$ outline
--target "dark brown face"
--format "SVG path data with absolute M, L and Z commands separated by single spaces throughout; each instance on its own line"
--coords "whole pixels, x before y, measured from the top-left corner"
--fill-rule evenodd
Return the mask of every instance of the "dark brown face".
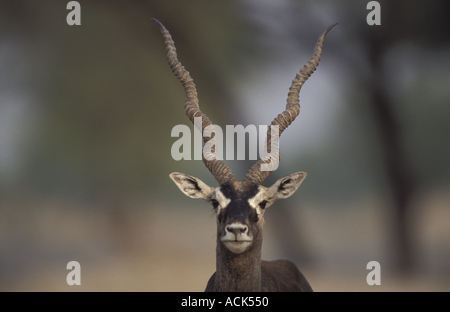
M 244 252 L 251 247 L 255 239 L 260 239 L 262 234 L 263 214 L 266 203 L 263 199 L 264 189 L 254 184 L 239 185 L 240 187 L 236 189 L 236 184 L 232 185 L 225 184 L 215 189 L 215 195 L 210 202 L 213 206 L 217 214 L 217 232 L 220 242 L 233 253 L 239 254 Z
M 263 217 L 265 209 L 271 206 L 277 199 L 289 197 L 296 191 L 306 176 L 306 173 L 300 172 L 294 173 L 280 179 L 269 188 L 248 181 L 242 182 L 238 182 L 234 181 L 222 184 L 214 188 L 207 185 L 196 177 L 177 172 L 170 175 L 171 178 L 183 193 L 192 198 L 200 198 L 210 203 L 213 207 L 217 215 L 217 227 L 218 243 L 225 247 L 232 252 L 236 254 L 240 254 L 262 242 L 262 235 Z

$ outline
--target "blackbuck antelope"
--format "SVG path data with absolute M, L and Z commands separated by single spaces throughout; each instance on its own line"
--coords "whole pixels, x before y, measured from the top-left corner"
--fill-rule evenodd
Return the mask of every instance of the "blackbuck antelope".
M 261 261 L 262 235 L 264 211 L 278 199 L 289 197 L 296 191 L 306 177 L 306 172 L 294 173 L 280 179 L 273 185 L 267 188 L 261 185 L 265 178 L 270 174 L 271 170 L 262 170 L 262 165 L 270 165 L 279 161 L 279 151 L 270 151 L 271 140 L 275 139 L 271 130 L 271 126 L 278 126 L 279 136 L 289 126 L 298 115 L 300 110 L 299 93 L 302 86 L 318 66 L 325 37 L 336 24 L 327 28 L 319 38 L 312 58 L 297 74 L 289 90 L 286 109 L 273 120 L 267 134 L 266 147 L 271 156 L 263 157 L 252 166 L 242 182 L 237 182 L 229 167 L 222 161 L 204 153 L 203 162 L 218 182 L 218 187 L 210 187 L 196 177 L 182 173 L 174 172 L 169 176 L 184 194 L 192 198 L 200 198 L 211 204 L 217 215 L 216 271 L 208 281 L 205 291 L 313 291 L 306 279 L 294 264 L 288 260 Z M 168 62 L 173 72 L 183 85 L 186 94 L 185 113 L 194 124 L 194 117 L 202 117 L 201 132 L 212 124 L 208 117 L 199 110 L 196 88 L 189 73 L 178 60 L 174 43 L 167 29 L 158 21 L 153 19 L 159 28 L 165 41 Z M 204 144 L 215 138 L 212 134 L 211 137 L 204 137 Z M 213 144 L 211 154 L 215 152 Z

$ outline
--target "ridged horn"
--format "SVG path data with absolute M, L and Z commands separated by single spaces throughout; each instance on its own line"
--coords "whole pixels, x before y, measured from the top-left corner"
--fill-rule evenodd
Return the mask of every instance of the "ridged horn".
M 266 143 L 266 149 L 269 154 L 262 158 L 253 165 L 245 176 L 244 181 L 250 181 L 258 185 L 260 185 L 268 176 L 273 170 L 262 171 L 260 167 L 264 164 L 276 168 L 274 162 L 281 160 L 278 148 L 278 144 L 276 144 L 277 148 L 273 153 L 271 150 L 271 143 L 272 139 L 279 138 L 285 129 L 293 122 L 300 112 L 300 106 L 299 95 L 301 88 L 306 81 L 316 69 L 319 63 L 325 38 L 327 34 L 337 23 L 328 27 L 319 38 L 316 44 L 313 55 L 309 62 L 298 72 L 290 87 L 287 100 L 286 109 L 274 119 L 268 129 Z M 271 126 L 276 124 L 279 128 L 278 137 L 271 137 Z
M 202 121 L 201 130 L 199 126 L 198 129 L 203 134 L 205 128 L 212 125 L 212 123 L 207 116 L 200 111 L 198 101 L 196 87 L 189 73 L 177 58 L 176 50 L 173 39 L 167 29 L 157 20 L 152 18 L 160 30 L 165 42 L 167 58 L 172 71 L 182 84 L 184 88 L 186 96 L 185 103 L 185 113 L 194 125 L 197 126 L 194 121 L 194 117 L 201 117 Z M 216 146 L 215 135 L 211 135 L 211 137 L 204 137 L 204 144 L 211 140 L 212 145 L 211 150 L 212 153 L 206 155 L 205 159 L 205 153 L 202 153 L 203 162 L 214 177 L 221 185 L 227 182 L 234 182 L 235 178 L 230 168 L 221 160 L 216 159 L 208 160 L 213 158 Z

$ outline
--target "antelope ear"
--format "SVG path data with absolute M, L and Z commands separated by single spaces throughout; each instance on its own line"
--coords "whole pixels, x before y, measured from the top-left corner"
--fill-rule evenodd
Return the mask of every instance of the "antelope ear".
M 169 176 L 183 193 L 188 196 L 192 198 L 198 198 L 206 200 L 211 193 L 214 192 L 214 189 L 203 182 L 199 179 L 193 176 L 188 175 L 183 173 L 173 172 Z
M 272 202 L 277 199 L 286 198 L 290 197 L 299 187 L 307 175 L 305 172 L 297 172 L 284 177 L 280 179 L 270 187 L 267 190 L 267 200 Z

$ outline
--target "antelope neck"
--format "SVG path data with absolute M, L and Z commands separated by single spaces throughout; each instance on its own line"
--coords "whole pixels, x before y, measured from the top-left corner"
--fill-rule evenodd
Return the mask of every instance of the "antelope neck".
M 257 292 L 261 291 L 261 258 L 262 236 L 256 239 L 255 237 L 252 245 L 249 250 L 241 254 L 236 254 L 227 249 L 218 239 L 217 243 L 216 264 L 216 270 L 215 285 L 216 291 L 249 292 Z

